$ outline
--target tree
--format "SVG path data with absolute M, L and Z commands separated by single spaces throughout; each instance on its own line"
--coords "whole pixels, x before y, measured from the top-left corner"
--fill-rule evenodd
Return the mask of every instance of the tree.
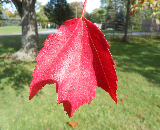
M 44 5 L 41 4 L 41 2 L 36 2 L 36 15 L 37 21 L 40 25 L 40 29 L 42 26 L 43 25 L 45 25 L 45 29 L 47 24 L 48 19 L 46 15 L 45 14 L 44 9 Z
M 126 41 L 127 37 L 127 33 L 129 22 L 129 12 L 130 6 L 133 0 L 101 0 L 101 8 L 105 8 L 106 12 L 106 22 L 109 24 L 106 26 L 110 26 L 110 23 L 113 27 L 114 29 L 116 25 L 115 26 L 114 19 L 116 18 L 118 11 L 123 11 L 124 15 L 126 11 L 125 25 L 125 32 L 124 41 Z M 125 8 L 126 10 L 125 12 L 124 10 Z M 116 22 L 118 22 L 117 19 Z
M 7 11 L 2 8 L 2 3 L 0 1 L 0 26 L 5 26 L 9 25 L 9 19 L 8 12 L 4 12 Z
M 73 18 L 73 13 L 69 6 L 69 4 L 65 1 L 67 0 L 50 0 L 44 8 L 46 16 L 47 16 L 50 21 L 55 23 L 59 25 L 59 26 L 63 24 L 63 22 L 69 19 Z
M 152 15 L 150 16 L 158 15 L 156 16 L 160 18 L 160 1 L 158 0 L 134 0 L 132 3 L 131 7 L 130 8 L 130 15 L 134 15 L 134 13 L 143 9 L 144 8 L 150 8 L 151 10 L 150 14 Z
M 115 17 L 117 16 L 118 11 L 120 11 L 120 10 L 124 12 L 122 13 L 125 13 L 124 8 L 124 1 L 122 0 L 101 0 L 101 9 L 103 9 L 106 17 L 104 22 L 103 25 L 103 29 L 110 27 L 114 28 L 115 25 L 114 24 Z
M 22 41 L 22 45 L 20 50 L 14 54 L 11 55 L 11 57 L 12 59 L 26 61 L 24 60 L 30 61 L 34 61 L 35 58 L 38 53 L 39 50 L 38 45 L 38 38 L 37 23 L 35 11 L 35 6 L 36 0 L 12 0 L 12 1 L 17 9 L 18 12 L 21 18 L 22 32 L 22 38 L 21 36 Z M 11 2 L 8 0 L 4 0 L 4 2 Z
M 125 18 L 124 13 L 125 12 L 121 11 L 117 13 L 115 17 L 114 24 L 115 22 L 115 30 L 118 31 L 123 31 L 124 30 L 124 26 Z
M 4 9 L 3 10 L 4 14 L 7 14 L 10 19 L 12 16 L 12 12 L 8 11 L 10 10 Z
M 140 10 L 145 7 L 146 8 L 150 8 L 152 9 L 151 13 L 152 17 L 153 15 L 157 15 L 160 19 L 160 7 L 159 9 L 160 5 L 160 1 L 158 0 L 128 0 L 127 5 L 127 13 L 126 17 L 125 32 L 124 41 L 127 41 L 127 32 L 128 28 L 129 16 L 134 15 L 134 13 L 139 11 Z
M 98 12 L 99 8 L 97 8 L 93 10 L 91 14 L 91 21 L 94 23 L 100 23 L 101 21 L 100 22 L 100 17 Z
M 89 20 L 91 21 L 91 14 L 87 12 L 84 12 L 84 17 Z
M 107 12 L 106 17 L 106 21 L 109 23 L 113 21 L 115 15 L 115 11 L 113 7 L 113 2 L 110 0 L 108 1 L 108 5 L 105 7 Z
M 127 40 L 127 35 L 129 23 L 129 12 L 131 1 L 129 0 L 127 0 L 127 12 L 126 17 L 125 30 L 124 39 L 125 43 Z
M 69 3 L 69 5 L 71 9 L 74 14 L 74 16 L 72 17 L 79 18 L 80 17 L 82 12 L 83 6 L 83 2 L 73 2 Z M 84 17 L 88 19 L 88 20 L 92 19 L 89 17 L 91 17 L 89 13 L 85 11 L 84 13 Z
M 141 20 L 144 19 L 149 19 L 150 17 L 149 18 L 150 15 L 148 11 L 150 10 L 141 10 L 143 11 L 136 12 L 134 15 L 130 16 L 129 23 L 130 28 L 133 24 L 134 29 L 141 29 Z
M 0 3 L 0 26 L 2 22 L 1 14 L 2 16 L 2 3 Z
M 70 9 L 71 7 L 72 12 L 74 12 L 75 16 L 75 18 L 79 18 L 81 15 L 82 10 L 83 6 L 83 2 L 71 2 L 70 4 L 69 2 Z
M 9 26 L 9 17 L 7 13 L 4 13 L 3 9 L 1 12 L 1 18 L 2 22 L 1 20 L 1 26 Z
M 13 12 L 15 13 L 12 14 L 12 17 L 16 18 L 20 18 L 20 16 L 17 10 Z

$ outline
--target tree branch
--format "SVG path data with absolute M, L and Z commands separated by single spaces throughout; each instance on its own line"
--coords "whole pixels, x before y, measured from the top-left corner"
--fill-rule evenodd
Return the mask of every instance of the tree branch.
M 23 0 L 12 0 L 12 1 L 16 7 L 18 12 L 19 12 L 19 14 L 21 17 L 22 19 L 22 2 L 21 1 Z
M 33 0 L 34 6 L 36 2 L 36 1 L 37 0 Z

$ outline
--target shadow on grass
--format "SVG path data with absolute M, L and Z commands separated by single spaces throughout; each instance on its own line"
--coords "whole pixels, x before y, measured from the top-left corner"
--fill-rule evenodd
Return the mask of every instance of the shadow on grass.
M 0 74 L 0 84 L 2 85 L 0 88 L 0 90 L 2 90 L 6 87 L 10 87 L 10 86 L 16 91 L 17 97 L 26 87 L 24 86 L 28 86 L 29 87 L 32 79 L 32 75 L 34 68 L 36 64 L 36 62 L 26 62 L 14 61 L 7 59 L 3 58 L 6 56 L 8 56 L 13 53 L 14 53 L 20 49 L 21 47 L 21 36 L 7 36 L 5 37 L 0 37 Z M 39 44 L 40 48 L 44 47 L 43 46 L 43 44 L 42 44 L 48 36 L 40 36 L 40 40 L 41 40 Z M 36 96 L 37 96 L 43 92 L 41 91 L 36 94 Z M 27 89 L 29 90 L 29 88 Z
M 125 72 L 136 72 L 142 75 L 148 79 L 148 81 L 152 82 L 153 83 L 160 84 L 160 61 L 160 40 L 147 40 L 139 38 L 135 40 L 129 41 L 125 43 L 121 41 L 115 41 L 117 40 L 111 41 L 111 45 L 110 50 L 113 56 L 113 58 L 116 63 L 116 69 Z
M 33 77 L 32 76 L 33 70 L 30 70 L 34 68 L 35 64 L 35 62 L 25 62 L 15 61 L 7 62 L 10 60 L 6 59 L 5 58 L 4 62 L 5 63 L 1 62 L 0 61 L 0 65 L 2 69 L 3 69 L 1 74 L 0 75 L 0 84 L 4 84 L 3 85 L 0 89 L 1 90 L 2 90 L 6 87 L 10 87 L 14 90 L 16 91 L 16 96 L 20 95 L 22 91 L 26 89 L 26 85 L 28 87 L 27 91 L 29 92 L 30 83 L 31 83 Z M 41 91 L 39 92 L 38 92 L 36 96 L 39 96 L 39 94 L 42 94 L 42 91 Z
M 25 85 L 29 86 L 32 79 L 32 72 L 27 70 L 23 65 L 22 63 L 18 62 L 9 62 L 9 63 L 4 61 L 4 64 L 0 64 L 3 69 L 1 74 L 0 77 L 1 80 L 0 83 L 3 82 L 4 86 L 1 87 L 4 87 L 8 85 L 8 87 L 12 87 L 16 92 L 17 96 L 23 89 L 25 89 L 24 85 Z
M 4 37 L 0 37 L 0 57 L 2 57 L 4 55 L 10 55 L 10 54 L 19 50 L 21 46 L 21 36 L 8 36 Z
M 21 36 L 3 36 L 5 37 L 0 37 L 0 57 L 2 57 L 5 53 L 5 55 L 9 55 L 18 51 L 21 47 Z M 39 48 L 41 49 L 43 48 L 43 44 L 44 42 L 48 37 L 48 35 L 42 35 L 44 36 L 39 36 Z

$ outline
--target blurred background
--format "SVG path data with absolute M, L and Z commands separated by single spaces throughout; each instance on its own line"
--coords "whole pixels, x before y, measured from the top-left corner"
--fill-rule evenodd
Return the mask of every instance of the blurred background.
M 125 29 L 126 22 L 127 6 L 127 0 L 97 0 L 96 2 L 92 2 L 88 0 L 88 5 L 85 12 L 84 16 L 89 20 L 97 25 L 99 29 L 103 30 L 103 33 L 124 33 Z M 54 0 L 49 1 L 39 0 L 36 3 L 35 7 L 37 23 L 37 26 L 40 32 L 41 31 L 47 29 L 57 29 L 65 21 L 72 18 L 78 18 L 81 16 L 81 12 L 83 7 L 83 1 L 66 0 L 62 0 L 61 4 L 54 3 Z M 133 30 L 133 32 L 159 32 L 160 30 L 160 18 L 157 14 L 153 15 L 151 15 L 152 9 L 150 8 L 143 8 L 142 10 L 138 11 L 136 11 L 132 16 L 130 13 L 128 24 L 128 30 L 127 32 L 131 34 Z M 12 2 L 8 2 L 10 3 L 6 3 L 0 4 L 0 34 L 12 33 L 11 30 L 16 30 L 15 33 L 21 33 L 21 18 L 16 8 Z
M 49 34 L 56 32 L 63 22 L 69 19 L 81 17 L 81 13 L 84 1 L 62 0 L 1 0 L 0 3 L 0 100 L 0 130 L 86 130 L 160 130 L 160 42 L 160 0 L 151 0 L 147 3 L 148 0 L 87 0 L 86 10 L 83 16 L 95 24 L 106 36 L 104 36 L 110 46 L 109 50 L 112 54 L 112 58 L 116 64 L 115 68 L 118 79 L 117 86 L 117 104 L 113 101 L 108 93 L 99 87 L 97 87 L 95 96 L 90 105 L 86 103 L 76 110 L 73 117 L 69 118 L 65 111 L 62 103 L 57 106 L 56 84 L 47 85 L 41 89 L 31 101 L 29 98 L 30 84 L 32 80 L 35 67 L 37 63 L 34 59 L 38 53 L 44 46 L 44 42 L 48 37 Z M 78 126 L 70 126 L 70 124 L 75 124 Z M 53 67 L 47 64 L 46 67 Z M 82 51 L 78 52 L 82 56 Z M 105 55 L 105 51 L 100 52 Z M 49 62 L 53 62 L 54 58 Z M 69 41 L 66 46 L 70 44 Z M 107 82 L 112 79 L 109 78 Z M 104 67 L 102 61 L 102 67 Z

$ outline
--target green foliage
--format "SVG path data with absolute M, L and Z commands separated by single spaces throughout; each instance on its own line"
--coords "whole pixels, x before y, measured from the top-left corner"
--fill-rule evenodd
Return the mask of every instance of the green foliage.
M 103 29 L 110 28 L 114 28 L 113 25 L 114 27 L 113 23 L 116 18 L 117 17 L 119 17 L 116 15 L 120 15 L 118 13 L 119 10 L 119 12 L 123 12 L 123 16 L 127 15 L 126 14 L 126 10 L 125 9 L 127 8 L 123 8 L 126 6 L 126 1 L 124 0 L 101 0 L 101 9 L 105 10 L 104 11 L 104 15 L 105 17 L 104 22 L 102 26 Z
M 99 13 L 97 12 L 101 9 L 94 9 L 92 13 L 91 14 L 91 21 L 94 23 L 100 23 L 101 22 Z
M 87 12 L 84 12 L 84 17 L 90 21 L 91 21 L 91 14 Z
M 141 29 L 141 22 L 144 18 L 145 20 L 145 16 L 147 17 L 150 15 L 148 13 L 145 15 L 144 16 L 144 11 L 143 10 L 139 12 L 136 12 L 134 15 L 130 16 L 130 22 L 129 23 L 131 28 L 132 24 L 134 27 L 134 29 Z
M 36 15 L 37 23 L 39 23 L 39 25 L 45 26 L 47 25 L 48 21 L 48 19 L 46 15 L 45 14 L 44 7 L 46 6 L 42 5 L 41 6 L 41 2 L 36 2 Z M 41 27 L 42 26 L 40 26 L 40 27 Z
M 6 14 L 2 11 L 4 10 L 1 10 L 1 22 L 0 26 L 9 26 L 10 24 L 9 17 L 7 13 Z
M 11 11 L 10 11 L 7 9 L 3 9 L 4 14 L 7 14 L 10 19 L 12 16 L 13 16 Z
M 115 26 L 114 24 L 115 28 L 116 31 L 120 31 L 124 30 L 124 26 L 125 20 L 124 12 L 122 11 L 121 11 L 117 13 L 114 21 Z
M 13 19 L 14 18 L 21 18 L 17 10 L 12 14 Z
M 142 10 L 144 8 L 150 8 L 151 9 L 150 12 L 150 16 L 152 17 L 156 16 L 156 17 L 160 18 L 160 1 L 158 0 L 131 0 L 134 1 L 130 4 L 132 4 L 130 9 L 132 10 L 129 10 L 133 13 L 137 11 L 138 10 Z
M 0 26 L 2 22 L 2 16 L 1 18 L 2 14 L 2 3 L 0 3 Z
M 6 10 L 2 10 L 1 13 L 0 22 L 0 26 L 19 26 L 21 23 L 21 19 L 19 15 L 12 14 L 10 11 Z
M 0 17 L 1 15 L 2 7 L 2 3 L 0 3 Z
M 67 0 L 50 0 L 44 8 L 46 16 L 48 17 L 49 21 L 53 22 L 59 25 L 59 26 L 63 24 L 63 22 L 69 19 L 73 18 L 73 13 L 70 7 L 69 8 L 69 4 L 65 1 Z
M 106 19 L 105 14 L 105 10 L 103 9 L 99 9 L 98 11 L 98 15 L 99 13 L 101 23 L 103 23 L 105 20 Z
M 2 6 L 2 2 L 0 5 L 0 26 L 14 26 L 22 24 L 21 23 L 21 19 L 19 15 L 18 11 L 13 12 L 15 13 L 10 12 L 8 8 L 3 9 Z
M 72 2 L 70 3 L 69 4 L 69 5 L 71 9 L 74 14 L 73 18 L 74 17 L 77 18 L 75 17 L 80 18 L 81 16 L 81 14 L 83 6 L 83 2 Z
M 90 15 L 91 21 L 94 23 L 103 23 L 103 22 L 105 19 L 105 13 L 104 9 L 102 9 L 96 8 L 98 9 L 94 9 L 92 13 Z
M 106 0 L 106 4 L 104 4 L 104 0 L 101 4 L 102 8 L 104 8 L 106 11 L 106 22 L 108 23 L 113 22 L 115 15 L 117 11 L 115 10 L 113 1 L 111 0 L 107 1 Z M 102 7 L 102 5 L 103 5 L 103 6 Z

